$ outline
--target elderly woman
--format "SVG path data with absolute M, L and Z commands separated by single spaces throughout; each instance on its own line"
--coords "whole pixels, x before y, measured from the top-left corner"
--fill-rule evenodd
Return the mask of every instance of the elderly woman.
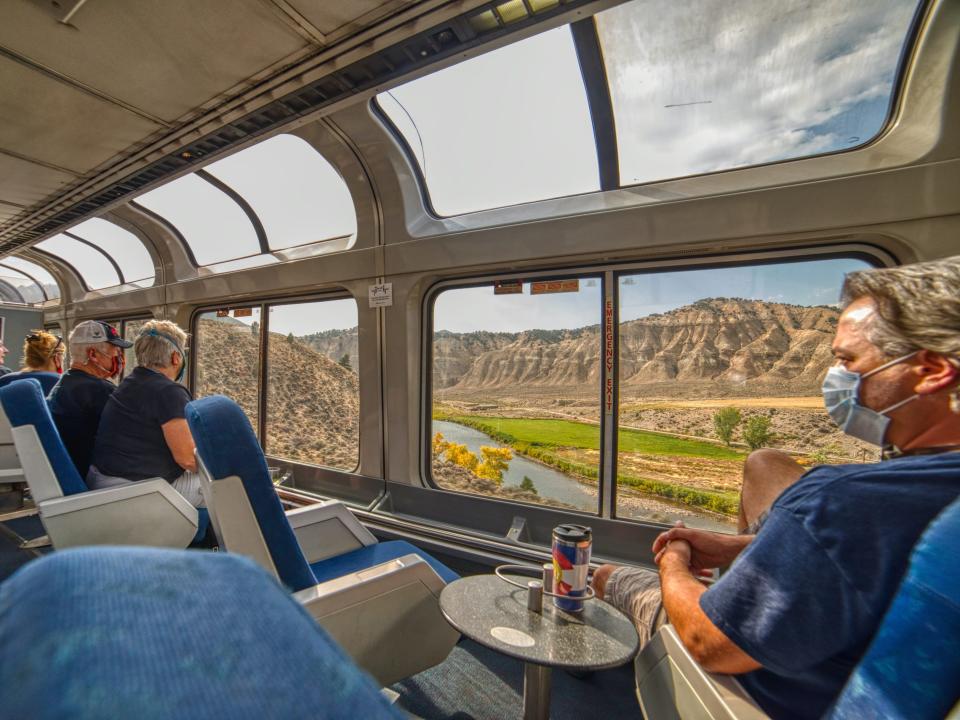
M 17 372 L 13 372 L 0 376 L 0 387 L 14 381 L 26 378 L 33 378 L 39 381 L 45 395 L 57 384 L 63 369 L 63 363 L 66 350 L 62 338 L 41 330 L 33 330 L 25 339 L 23 347 L 24 366 Z
M 173 322 L 152 320 L 144 324 L 135 341 L 136 367 L 111 396 L 104 407 L 96 437 L 87 482 L 93 488 L 109 487 L 160 477 L 164 478 L 195 507 L 204 506 L 194 452 L 195 445 L 184 415 L 185 406 L 191 399 L 190 392 L 179 383 L 186 366 L 185 344 L 188 335 Z

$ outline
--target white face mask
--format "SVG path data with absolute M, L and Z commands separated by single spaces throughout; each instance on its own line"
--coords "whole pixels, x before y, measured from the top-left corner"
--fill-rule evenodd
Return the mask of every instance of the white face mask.
M 833 420 L 846 434 L 872 444 L 880 446 L 884 445 L 884 437 L 890 420 L 887 414 L 916 399 L 919 395 L 915 394 L 880 411 L 875 411 L 859 403 L 859 388 L 862 380 L 885 369 L 909 359 L 919 351 L 914 351 L 891 361 L 862 375 L 837 365 L 830 367 L 823 382 L 822 389 L 826 410 Z

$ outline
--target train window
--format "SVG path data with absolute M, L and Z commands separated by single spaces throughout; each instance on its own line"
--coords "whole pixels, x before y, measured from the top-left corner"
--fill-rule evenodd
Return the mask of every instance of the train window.
M 692 7 L 691 2 L 637 0 L 595 15 L 612 97 L 618 142 L 621 184 L 628 185 L 821 154 L 861 146 L 876 136 L 885 124 L 891 102 L 898 62 L 917 6 L 916 0 L 880 0 L 871 3 L 738 0 Z
M 113 223 L 94 217 L 70 229 L 71 233 L 95 245 L 112 257 L 122 270 L 124 282 L 141 284 L 145 286 L 152 285 L 155 277 L 154 264 L 146 248 L 137 236 Z
M 844 274 L 867 266 L 855 258 L 808 261 L 619 276 L 619 429 L 617 467 L 617 515 L 622 518 L 651 520 L 734 531 L 743 461 L 750 449 L 773 447 L 786 451 L 805 466 L 827 462 L 858 462 L 876 457 L 873 449 L 843 434 L 824 411 L 820 387 L 824 374 L 833 361 L 831 345 L 839 314 L 837 302 Z
M 200 314 L 196 321 L 193 337 L 195 365 L 193 393 L 196 398 L 217 394 L 226 395 L 238 403 L 246 414 L 255 432 L 258 432 L 260 340 L 260 307 L 210 311 Z
M 44 302 L 45 298 L 42 288 L 34 281 L 15 269 L 0 266 L 0 299 L 10 302 L 33 304 Z
M 356 301 L 351 298 L 269 306 L 268 313 L 266 415 L 266 452 L 271 456 L 346 470 L 356 469 L 359 457 L 359 394 L 357 330 L 358 314 Z
M 258 254 L 261 250 L 255 230 L 244 210 L 233 199 L 212 184 L 192 174 L 174 180 L 144 194 L 137 198 L 137 203 L 162 216 L 182 234 L 199 265 L 204 266 L 245 256 Z
M 251 206 L 264 226 L 270 249 L 277 250 L 349 235 L 356 233 L 356 219 L 351 196 L 343 179 L 327 161 L 305 141 L 293 135 L 280 134 L 206 167 L 207 171 L 242 195 Z
M 403 138 L 418 162 L 434 210 L 441 215 L 457 214 L 599 190 L 599 179 L 594 138 L 584 85 L 569 28 L 561 27 L 507 46 L 412 81 L 377 96 L 377 103 Z
M 122 334 L 124 339 L 134 343 L 142 327 L 148 320 L 148 318 L 125 320 L 122 327 Z M 125 363 L 126 366 L 123 375 L 125 377 L 131 373 L 136 364 L 136 359 L 134 347 L 124 349 Z
M 43 267 L 33 262 L 17 257 L 11 256 L 3 258 L 0 262 L 5 266 L 17 270 L 26 275 L 43 288 L 46 293 L 48 299 L 59 299 L 60 295 L 59 287 L 54 277 Z
M 63 234 L 58 234 L 36 245 L 37 249 L 45 251 L 59 258 L 74 268 L 80 276 L 87 288 L 93 290 L 116 286 L 120 284 L 121 280 L 117 271 L 102 251 L 83 242 Z
M 437 295 L 433 307 L 432 423 L 431 427 L 432 477 L 435 484 L 445 489 L 596 513 L 599 507 L 597 482 L 600 451 L 600 356 L 601 280 L 583 276 L 531 282 L 508 281 L 475 287 L 446 289 Z

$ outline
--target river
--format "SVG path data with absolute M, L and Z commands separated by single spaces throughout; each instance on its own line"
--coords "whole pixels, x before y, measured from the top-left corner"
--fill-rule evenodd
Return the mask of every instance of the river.
M 540 496 L 562 502 L 587 512 L 596 513 L 598 504 L 596 487 L 581 482 L 545 465 L 515 454 L 503 476 L 503 485 L 519 487 L 525 476 L 530 478 Z M 618 497 L 618 514 L 622 517 L 660 522 L 668 524 L 680 520 L 689 526 L 718 531 L 733 532 L 732 522 L 712 513 L 703 512 L 691 507 L 672 504 L 654 496 L 624 490 Z M 438 432 L 442 433 L 445 440 L 466 445 L 468 449 L 480 458 L 480 446 L 507 447 L 486 434 L 472 428 L 447 421 L 433 420 L 431 436 Z

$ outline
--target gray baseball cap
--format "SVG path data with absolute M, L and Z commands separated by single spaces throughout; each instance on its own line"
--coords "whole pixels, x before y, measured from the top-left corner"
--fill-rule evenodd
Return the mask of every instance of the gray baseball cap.
M 105 322 L 92 320 L 82 322 L 75 326 L 69 337 L 69 343 L 86 344 L 91 344 L 105 342 L 124 348 L 132 347 L 133 343 L 123 339 L 114 327 Z

